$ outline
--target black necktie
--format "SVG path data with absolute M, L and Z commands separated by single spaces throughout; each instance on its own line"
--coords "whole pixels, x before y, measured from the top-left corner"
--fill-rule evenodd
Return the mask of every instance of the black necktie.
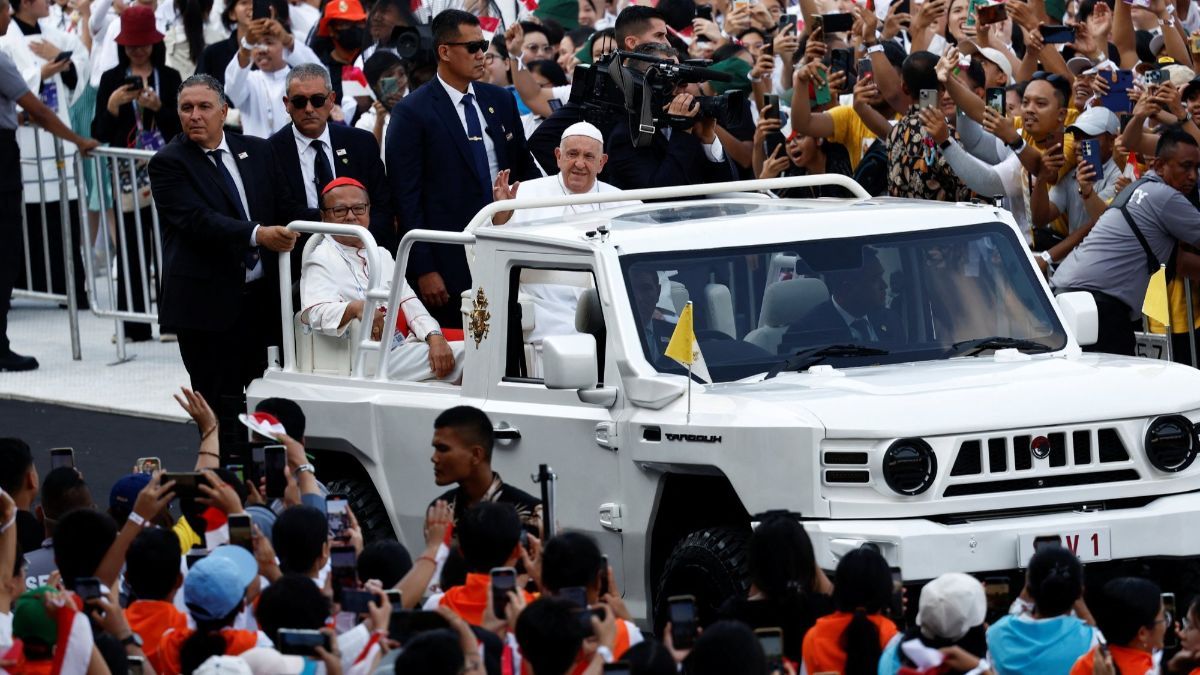
M 857 334 L 857 339 L 864 341 L 874 342 L 868 318 L 862 317 L 850 323 L 849 326 Z
M 315 151 L 314 164 L 314 176 L 317 194 L 320 195 L 322 191 L 328 184 L 334 180 L 333 172 L 328 158 L 323 149 L 323 143 L 319 140 L 314 140 L 311 145 Z
M 206 153 L 213 161 L 226 186 L 233 196 L 239 214 L 243 220 L 250 220 L 241 201 L 240 194 L 232 175 L 222 161 L 222 150 L 218 149 Z M 258 263 L 260 255 L 257 247 L 249 246 L 244 254 L 244 260 L 247 270 L 252 270 Z
M 484 142 L 482 126 L 474 105 L 474 96 L 470 93 L 466 93 L 460 102 L 465 107 L 465 116 L 467 127 L 467 140 L 473 156 L 475 167 L 486 194 L 491 194 L 491 180 L 489 163 Z

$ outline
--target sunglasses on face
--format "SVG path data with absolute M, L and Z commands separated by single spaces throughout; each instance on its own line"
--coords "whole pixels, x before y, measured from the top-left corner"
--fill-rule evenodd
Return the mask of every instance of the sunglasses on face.
M 458 42 L 448 42 L 444 44 L 452 46 L 461 46 L 465 48 L 469 54 L 474 54 L 481 51 L 485 51 L 490 44 L 488 40 L 478 40 L 480 41 Z
M 310 97 L 303 95 L 297 95 L 290 98 L 291 105 L 295 108 L 301 110 L 305 109 L 311 101 L 314 110 L 324 107 L 329 97 L 327 94 L 317 94 Z

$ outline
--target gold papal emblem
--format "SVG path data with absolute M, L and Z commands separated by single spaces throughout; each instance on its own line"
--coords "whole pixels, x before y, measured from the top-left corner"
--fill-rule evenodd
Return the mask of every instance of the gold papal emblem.
M 477 350 L 482 340 L 487 336 L 489 330 L 489 323 L 491 316 L 488 310 L 488 301 L 482 287 L 478 287 L 473 302 L 473 308 L 469 315 L 471 336 L 474 340 Z

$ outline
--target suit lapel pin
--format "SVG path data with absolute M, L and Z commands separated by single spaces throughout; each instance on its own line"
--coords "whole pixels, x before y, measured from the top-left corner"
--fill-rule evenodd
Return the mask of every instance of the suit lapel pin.
M 505 140 L 510 142 L 513 138 L 513 133 L 509 132 L 505 134 Z
M 237 155 L 239 159 L 246 159 L 249 155 L 245 152 L 241 152 Z
M 489 105 L 488 110 L 489 114 L 494 114 L 494 108 L 490 106 Z
M 342 157 L 342 160 L 341 160 L 344 165 L 348 165 L 348 158 L 344 157 Z
M 345 148 L 340 148 L 336 149 L 335 154 L 339 156 L 343 156 L 347 154 L 347 152 Z

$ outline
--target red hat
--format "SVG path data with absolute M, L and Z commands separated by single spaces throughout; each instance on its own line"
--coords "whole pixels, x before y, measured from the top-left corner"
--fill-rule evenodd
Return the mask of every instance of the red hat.
M 359 181 L 350 177 L 338 177 L 327 184 L 322 190 L 321 194 L 324 195 L 336 188 L 347 186 L 351 186 L 359 188 L 366 191 L 365 186 Z
M 317 35 L 321 37 L 329 37 L 331 32 L 328 26 L 330 21 L 339 20 L 352 22 L 365 21 L 368 17 L 359 0 L 330 0 L 326 5 L 318 26 Z
M 156 22 L 153 8 L 147 5 L 135 4 L 126 9 L 120 16 L 121 28 L 115 40 L 118 45 L 127 46 L 143 46 L 161 43 L 165 37 L 156 28 Z

